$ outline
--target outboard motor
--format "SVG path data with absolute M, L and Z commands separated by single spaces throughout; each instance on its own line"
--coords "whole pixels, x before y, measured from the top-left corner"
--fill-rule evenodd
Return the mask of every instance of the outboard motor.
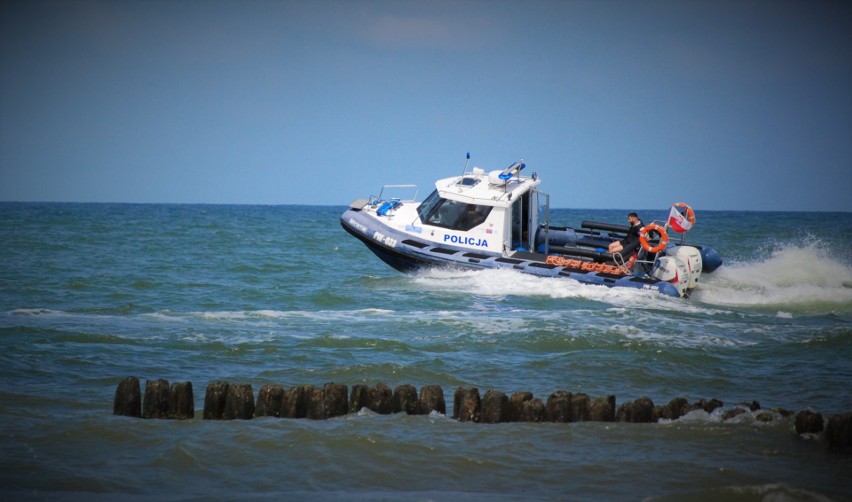
M 689 278 L 689 273 L 686 262 L 674 256 L 661 256 L 655 261 L 651 276 L 659 280 L 668 282 L 674 285 L 681 297 L 687 293 Z
M 676 246 L 666 250 L 666 255 L 675 257 L 679 260 L 683 261 L 686 266 L 688 277 L 686 286 L 688 290 L 692 290 L 697 286 L 698 280 L 702 272 L 702 259 L 700 251 L 696 248 L 692 246 Z
M 681 296 L 687 296 L 696 287 L 706 261 L 705 257 L 711 259 L 707 262 L 708 272 L 721 265 L 721 260 L 712 249 L 703 250 L 692 246 L 681 245 L 667 248 L 662 256 L 656 260 L 651 275 L 655 278 L 673 284 Z M 684 203 L 679 202 L 672 205 L 666 227 L 683 234 L 690 230 L 695 222 L 695 216 L 691 207 Z

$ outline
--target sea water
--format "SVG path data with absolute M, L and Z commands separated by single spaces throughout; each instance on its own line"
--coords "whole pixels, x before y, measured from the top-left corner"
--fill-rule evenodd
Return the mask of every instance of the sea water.
M 822 438 L 796 435 L 793 420 L 778 411 L 811 409 L 827 416 L 852 410 L 852 213 L 701 212 L 686 242 L 714 247 L 726 262 L 717 272 L 705 274 L 691 300 L 675 299 L 643 291 L 584 285 L 568 279 L 539 278 L 510 271 L 429 270 L 403 275 L 384 264 L 339 226 L 340 207 L 1 203 L 0 214 L 0 491 L 5 499 L 224 498 L 384 500 L 527 499 L 552 500 L 852 500 L 852 457 L 828 450 Z M 725 422 L 719 413 L 694 412 L 679 420 L 649 424 L 603 423 L 463 423 L 443 415 L 378 415 L 368 410 L 328 420 L 258 418 L 253 420 L 213 421 L 200 419 L 206 385 L 217 380 L 251 384 L 256 394 L 262 385 L 384 384 L 441 385 L 451 411 L 453 391 L 462 385 L 505 392 L 529 391 L 543 400 L 558 389 L 598 397 L 615 394 L 618 404 L 646 396 L 661 405 L 676 397 L 722 399 L 726 408 L 756 401 L 775 418 L 765 423 L 749 412 Z M 193 382 L 197 418 L 185 421 L 136 419 L 111 415 L 116 386 L 126 376 L 151 379 Z M 552 224 L 575 225 L 584 219 L 622 223 L 624 210 L 554 210 Z M 663 211 L 639 211 L 645 222 L 666 216 Z

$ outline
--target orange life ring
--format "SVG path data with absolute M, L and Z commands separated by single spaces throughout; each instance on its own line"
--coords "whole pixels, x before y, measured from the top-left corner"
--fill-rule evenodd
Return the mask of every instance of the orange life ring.
M 693 209 L 687 204 L 682 202 L 678 202 L 673 204 L 674 207 L 680 207 L 686 209 L 686 216 L 687 220 L 691 225 L 695 223 L 695 215 Z
M 669 239 L 665 228 L 655 223 L 652 223 L 641 228 L 639 234 L 640 242 L 643 249 L 650 253 L 657 253 L 663 250 L 666 246 Z M 648 233 L 652 231 L 657 231 L 660 235 L 660 242 L 657 246 L 651 247 L 648 241 Z

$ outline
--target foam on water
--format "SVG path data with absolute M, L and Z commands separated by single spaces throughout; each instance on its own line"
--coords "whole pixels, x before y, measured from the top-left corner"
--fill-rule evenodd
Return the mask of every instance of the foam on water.
M 446 269 L 431 269 L 422 271 L 413 276 L 414 284 L 432 291 L 441 291 L 450 294 L 460 294 L 469 295 L 477 298 L 490 297 L 500 300 L 508 296 L 518 296 L 532 298 L 538 297 L 559 300 L 557 307 L 577 309 L 582 301 L 588 301 L 608 304 L 612 306 L 609 311 L 615 313 L 626 313 L 638 310 L 649 310 L 698 315 L 729 314 L 729 309 L 720 309 L 716 306 L 667 296 L 654 292 L 631 288 L 584 284 L 569 278 L 547 278 L 505 269 L 468 270 Z
M 843 313 L 852 313 L 852 267 L 836 260 L 816 244 L 803 246 L 788 246 L 774 252 L 764 259 L 749 262 L 728 264 L 713 273 L 702 276 L 702 281 L 694 296 L 702 302 L 717 305 L 756 307 L 777 309 L 778 318 L 790 318 L 794 313 L 811 314 L 836 312 Z
M 569 278 L 545 278 L 505 269 L 468 270 L 446 269 L 430 269 L 418 273 L 413 280 L 425 288 L 481 296 L 503 297 L 510 296 L 548 297 L 556 299 L 569 298 L 584 299 L 619 304 L 648 298 L 649 292 L 631 288 L 611 288 L 604 286 L 584 284 Z M 660 299 L 663 295 L 649 295 Z
M 8 313 L 12 315 L 31 316 L 53 316 L 68 315 L 63 312 L 50 309 L 40 308 L 20 308 L 12 310 Z

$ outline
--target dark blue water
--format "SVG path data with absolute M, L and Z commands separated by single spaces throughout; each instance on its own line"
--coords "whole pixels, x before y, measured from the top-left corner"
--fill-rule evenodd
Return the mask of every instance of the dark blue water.
M 369 411 L 326 421 L 280 419 L 220 422 L 200 420 L 205 386 L 215 380 L 262 385 L 344 384 L 441 385 L 450 404 L 456 387 L 532 392 L 543 399 L 556 390 L 616 396 L 619 404 L 646 395 L 661 405 L 676 397 L 721 399 L 727 408 L 757 399 L 764 409 L 813 410 L 829 415 L 852 410 L 852 213 L 697 212 L 698 220 L 687 241 L 716 247 L 727 263 L 704 278 L 692 300 L 521 275 L 511 271 L 428 271 L 406 276 L 387 267 L 339 227 L 340 207 L 1 203 L 0 214 L 0 492 L 16 498 L 84 498 L 134 495 L 150 498 L 238 497 L 339 499 L 641 499 L 849 500 L 852 459 L 828 452 L 822 439 L 797 437 L 791 420 L 778 412 L 765 424 L 749 412 L 729 421 L 701 411 L 669 423 L 464 424 L 443 416 L 378 415 Z M 111 415 L 116 384 L 126 376 L 194 382 L 197 419 L 186 421 L 140 420 Z M 621 223 L 624 211 L 556 210 L 553 224 L 575 224 L 586 219 Z M 646 221 L 666 216 L 662 211 L 640 211 Z

